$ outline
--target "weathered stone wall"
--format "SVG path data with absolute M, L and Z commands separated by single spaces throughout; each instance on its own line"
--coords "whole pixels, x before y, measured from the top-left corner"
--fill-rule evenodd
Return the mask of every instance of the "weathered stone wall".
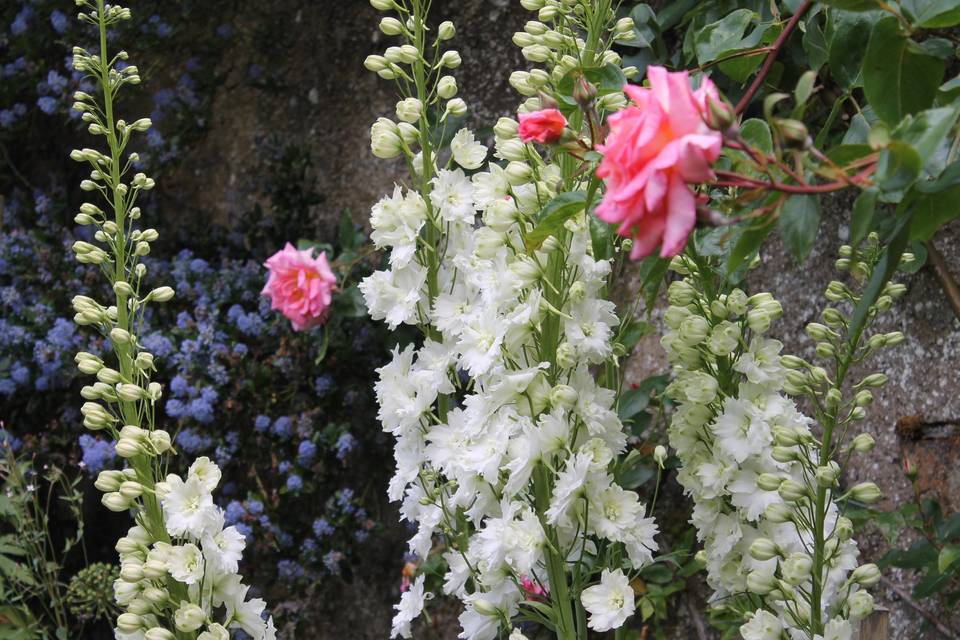
M 214 221 L 228 222 L 231 211 L 249 210 L 260 198 L 265 163 L 262 154 L 266 140 L 309 146 L 323 203 L 304 213 L 304 226 L 331 230 L 344 209 L 362 223 L 372 205 L 401 174 L 398 166 L 372 158 L 368 146 L 369 126 L 377 116 L 390 114 L 396 99 L 390 86 L 361 67 L 367 54 L 382 52 L 388 42 L 376 29 L 377 15 L 365 0 L 308 2 L 283 0 L 264 3 L 241 2 L 232 4 L 232 19 L 240 34 L 221 62 L 224 82 L 216 94 L 211 122 L 202 142 L 193 147 L 174 176 L 166 181 L 164 211 L 198 211 Z M 870 409 L 865 428 L 877 438 L 878 446 L 870 456 L 856 461 L 847 482 L 874 478 L 887 492 L 886 508 L 913 498 L 899 470 L 902 449 L 921 467 L 921 481 L 953 509 L 960 508 L 960 476 L 955 463 L 960 444 L 953 430 L 960 421 L 960 381 L 957 370 L 960 347 L 960 326 L 930 268 L 906 279 L 910 292 L 883 324 L 883 330 L 903 330 L 909 340 L 872 363 L 889 374 L 891 381 Z M 454 20 L 461 34 L 456 42 L 466 64 L 456 73 L 477 124 L 492 123 L 497 116 L 510 113 L 519 100 L 506 81 L 510 71 L 523 65 L 509 38 L 530 15 L 511 0 L 435 0 L 438 12 Z M 832 267 L 837 246 L 845 239 L 850 199 L 842 196 L 828 200 L 817 249 L 804 265 L 797 265 L 776 240 L 764 251 L 764 264 L 750 276 L 753 290 L 772 290 L 782 302 L 786 313 L 773 332 L 791 352 L 812 357 L 812 343 L 802 330 L 823 308 L 822 290 L 835 275 Z M 358 569 L 355 581 L 338 590 L 339 597 L 319 604 L 324 619 L 310 638 L 383 638 L 387 635 L 399 564 L 382 556 Z M 893 611 L 894 638 L 912 638 L 922 619 L 887 587 L 879 588 L 880 600 Z M 654 337 L 640 345 L 629 370 L 636 379 L 665 370 L 664 356 Z M 935 240 L 953 272 L 960 275 L 960 231 L 955 224 Z M 924 422 L 944 424 L 920 429 L 917 439 L 900 439 L 895 426 L 901 417 L 919 415 Z M 272 69 L 272 82 L 259 88 L 243 81 L 250 63 Z M 861 540 L 865 557 L 876 560 L 885 550 L 881 536 L 870 534 Z M 272 21 L 273 40 L 241 37 L 261 30 L 264 21 Z M 694 626 L 681 625 L 675 638 L 704 637 Z M 890 576 L 895 584 L 909 590 L 909 581 L 896 572 Z M 680 617 L 689 618 L 691 607 L 683 607 Z

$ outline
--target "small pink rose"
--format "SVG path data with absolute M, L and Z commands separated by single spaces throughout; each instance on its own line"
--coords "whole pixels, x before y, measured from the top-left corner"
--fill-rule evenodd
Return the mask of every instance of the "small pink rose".
M 718 93 L 712 82 L 705 78 L 698 90 L 692 91 L 687 71 L 670 73 L 663 67 L 652 66 L 647 69 L 650 87 L 629 86 L 625 89 L 634 104 L 609 117 L 610 133 L 605 144 L 598 147 L 604 157 L 596 173 L 605 180 L 607 189 L 602 202 L 597 208 L 597 215 L 606 222 L 619 224 L 618 234 L 635 239 L 631 257 L 636 259 L 650 255 L 659 245 L 661 257 L 671 257 L 681 253 L 696 222 L 696 197 L 689 185 L 706 182 L 714 178 L 711 166 L 718 158 L 722 147 L 722 134 L 709 128 L 705 122 L 710 100 L 718 99 Z
M 534 141 L 544 144 L 553 144 L 562 137 L 567 121 L 560 111 L 556 109 L 545 109 L 536 112 L 519 114 L 519 126 L 518 133 L 521 140 L 526 143 Z
M 336 286 L 336 278 L 329 265 L 325 252 L 314 258 L 312 249 L 298 250 L 288 242 L 285 247 L 267 260 L 265 265 L 269 271 L 269 279 L 260 294 L 271 297 L 272 309 L 281 311 L 291 322 L 295 330 L 302 331 L 325 322 L 331 305 L 333 292 Z

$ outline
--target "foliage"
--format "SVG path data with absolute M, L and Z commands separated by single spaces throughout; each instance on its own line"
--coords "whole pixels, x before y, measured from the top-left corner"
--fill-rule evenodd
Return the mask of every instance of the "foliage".
M 7 432 L 0 430 L 0 569 L 0 638 L 12 640 L 49 639 L 64 640 L 82 632 L 88 622 L 97 617 L 110 614 L 114 609 L 113 604 L 93 601 L 73 591 L 68 583 L 68 564 L 75 561 L 78 554 L 86 561 L 84 538 L 83 501 L 79 476 L 70 478 L 59 467 L 46 465 L 40 472 L 29 457 L 16 455 L 22 444 Z M 67 511 L 74 524 L 73 529 L 56 537 L 52 528 L 60 517 L 59 510 Z

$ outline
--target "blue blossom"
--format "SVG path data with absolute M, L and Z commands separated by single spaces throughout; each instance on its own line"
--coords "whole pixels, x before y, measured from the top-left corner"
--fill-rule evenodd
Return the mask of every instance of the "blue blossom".
M 170 389 L 174 395 L 179 396 L 188 395 L 190 387 L 186 379 L 182 376 L 178 374 L 170 382 Z
M 262 433 L 269 429 L 271 422 L 270 418 L 266 416 L 261 414 L 256 417 L 254 423 L 254 428 L 256 432 Z
M 164 140 L 162 135 L 159 130 L 155 128 L 150 128 L 146 134 L 146 139 L 147 145 L 151 148 L 156 148 L 164 146 Z
M 281 580 L 290 581 L 302 578 L 305 574 L 305 568 L 295 561 L 287 559 L 282 559 L 277 564 L 277 575 Z
M 227 505 L 224 511 L 225 523 L 227 525 L 234 525 L 241 521 L 246 514 L 246 510 L 241 502 L 237 500 L 231 500 Z
M 17 117 L 14 112 L 10 109 L 2 109 L 0 112 L 0 127 L 7 129 L 12 127 L 16 123 Z
M 15 35 L 21 35 L 27 31 L 30 21 L 34 14 L 34 10 L 32 6 L 26 5 L 18 12 L 10 26 L 11 33 Z
M 195 455 L 204 451 L 210 448 L 212 444 L 211 438 L 200 434 L 192 428 L 185 428 L 178 433 L 176 437 L 176 442 L 184 452 L 191 455 Z
M 299 492 L 303 487 L 303 480 L 299 475 L 295 474 L 290 474 L 287 479 L 286 484 L 287 489 L 293 492 Z
M 174 352 L 175 348 L 171 340 L 167 337 L 159 333 L 153 333 L 146 336 L 141 340 L 146 350 L 150 352 L 157 357 L 162 359 L 170 356 Z
M 235 356 L 242 358 L 247 355 L 249 350 L 247 346 L 243 343 L 237 343 L 233 344 L 233 352 Z
M 24 386 L 28 384 L 30 380 L 30 370 L 20 362 L 16 362 L 11 368 L 10 374 L 13 381 L 20 386 Z
M 49 96 L 43 96 L 37 99 L 37 105 L 42 112 L 48 115 L 51 115 L 56 112 L 58 106 L 58 102 L 56 98 Z
M 88 434 L 84 434 L 79 437 L 79 442 L 82 452 L 82 462 L 86 471 L 91 474 L 96 474 L 105 469 L 115 458 L 115 454 L 114 443 L 99 439 Z
M 334 533 L 334 529 L 325 518 L 318 518 L 313 522 L 312 529 L 315 535 L 319 538 L 321 538 L 332 535 Z
M 221 38 L 228 38 L 232 37 L 233 33 L 233 27 L 228 24 L 222 24 L 217 27 L 215 34 Z
M 248 511 L 251 515 L 258 516 L 262 514 L 264 509 L 263 503 L 259 500 L 254 500 L 247 501 L 246 507 Z
M 205 399 L 201 397 L 192 399 L 186 407 L 186 412 L 195 420 L 203 424 L 208 424 L 214 421 L 214 410 L 212 404 Z
M 317 395 L 321 397 L 325 396 L 332 390 L 334 383 L 332 376 L 327 373 L 325 373 L 315 379 L 314 384 Z
M 271 432 L 276 436 L 284 440 L 288 439 L 291 437 L 293 429 L 293 424 L 291 419 L 286 416 L 282 416 L 274 422 L 271 428 Z
M 339 436 L 335 445 L 336 452 L 336 456 L 339 460 L 343 461 L 346 457 L 356 446 L 356 439 L 349 432 L 345 432 Z
M 247 545 L 251 544 L 253 540 L 253 531 L 251 527 L 246 523 L 241 522 L 234 525 L 238 532 L 242 534 L 245 538 Z
M 287 460 L 281 461 L 278 465 L 278 473 L 285 474 L 290 471 L 293 467 L 293 463 Z
M 180 399 L 172 398 L 167 400 L 164 406 L 167 415 L 173 418 L 178 419 L 184 416 L 185 412 L 185 408 L 184 404 Z
M 343 554 L 338 551 L 332 550 L 326 554 L 323 561 L 328 571 L 332 574 L 339 575 L 340 571 L 340 563 L 343 558 Z
M 62 35 L 67 29 L 69 25 L 69 19 L 64 13 L 57 9 L 52 11 L 50 18 L 51 24 L 56 32 Z
M 304 466 L 309 466 L 314 461 L 317 451 L 316 444 L 309 440 L 302 440 L 298 446 L 298 452 L 297 454 L 299 463 Z
M 51 69 L 46 76 L 45 83 L 51 93 L 62 93 L 67 89 L 68 83 L 68 79 L 55 70 Z

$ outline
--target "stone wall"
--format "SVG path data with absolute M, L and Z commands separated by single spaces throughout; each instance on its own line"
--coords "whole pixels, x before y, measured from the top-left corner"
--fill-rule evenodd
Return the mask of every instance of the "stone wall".
M 219 64 L 225 80 L 215 96 L 211 121 L 201 143 L 192 148 L 173 177 L 165 180 L 163 211 L 196 211 L 216 222 L 228 222 L 231 211 L 250 209 L 262 197 L 264 144 L 270 140 L 309 147 L 314 163 L 313 177 L 324 201 L 304 214 L 304 227 L 331 231 L 342 210 L 363 223 L 372 204 L 399 178 L 401 167 L 375 159 L 368 152 L 369 125 L 377 116 L 390 114 L 396 99 L 390 86 L 362 68 L 366 55 L 381 52 L 389 43 L 376 29 L 377 15 L 365 0 L 320 1 L 272 0 L 268 3 L 234 2 L 224 20 L 231 20 L 240 35 Z M 886 508 L 913 498 L 899 470 L 902 450 L 919 466 L 922 483 L 953 509 L 960 509 L 960 474 L 955 463 L 960 445 L 955 429 L 960 420 L 960 381 L 957 370 L 960 347 L 960 323 L 952 312 L 931 269 L 927 268 L 905 280 L 910 291 L 883 323 L 883 330 L 903 330 L 909 340 L 896 349 L 885 352 L 874 364 L 889 374 L 892 382 L 878 395 L 864 427 L 877 438 L 878 446 L 870 456 L 856 461 L 847 482 L 874 478 L 886 490 Z M 456 73 L 476 124 L 492 124 L 497 116 L 510 113 L 519 100 L 506 81 L 510 71 L 523 65 L 509 38 L 530 15 L 511 0 L 434 0 L 439 13 L 455 21 L 460 34 L 456 42 L 466 64 Z M 772 290 L 782 302 L 786 313 L 773 332 L 791 352 L 812 357 L 812 343 L 802 330 L 823 308 L 822 291 L 832 277 L 836 247 L 846 238 L 850 199 L 841 195 L 827 201 L 818 247 L 803 266 L 795 263 L 777 240 L 765 248 L 763 265 L 750 276 L 753 290 Z M 323 619 L 312 638 L 383 638 L 387 635 L 400 560 L 383 555 L 361 567 L 354 581 L 337 590 L 338 597 L 319 604 Z M 892 610 L 894 638 L 913 638 L 922 618 L 887 586 L 879 588 L 880 601 Z M 630 375 L 637 379 L 666 370 L 663 354 L 654 336 L 641 344 L 631 363 Z M 935 240 L 953 272 L 960 275 L 960 230 L 955 224 Z M 674 638 L 707 637 L 689 618 L 699 605 L 680 608 L 678 614 L 683 620 Z M 270 83 L 258 88 L 243 80 L 251 63 L 273 70 Z M 865 557 L 876 560 L 886 550 L 881 536 L 870 533 L 861 539 Z M 919 426 L 908 439 L 898 435 L 898 420 L 919 415 Z M 453 637 L 454 613 L 440 614 L 442 638 Z M 889 575 L 896 588 L 910 590 L 909 580 L 898 572 Z M 256 37 L 266 25 L 277 36 L 266 40 Z

